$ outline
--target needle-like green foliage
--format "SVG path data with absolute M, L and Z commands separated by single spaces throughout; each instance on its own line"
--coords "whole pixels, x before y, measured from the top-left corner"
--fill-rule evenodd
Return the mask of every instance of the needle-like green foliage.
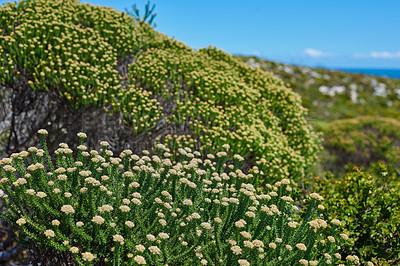
M 42 248 L 70 254 L 79 265 L 91 265 L 97 262 L 109 265 L 135 265 L 139 264 L 162 265 L 320 265 L 336 264 L 342 261 L 338 251 L 348 238 L 346 234 L 341 234 L 339 220 L 325 221 L 320 216 L 323 198 L 316 193 L 311 193 L 308 199 L 306 216 L 301 220 L 297 214 L 298 210 L 291 195 L 291 180 L 285 179 L 267 186 L 263 193 L 258 192 L 256 184 L 257 174 L 246 174 L 240 170 L 244 159 L 238 155 L 233 155 L 234 161 L 230 164 L 227 159 L 230 152 L 229 145 L 223 145 L 224 150 L 214 154 L 209 154 L 205 160 L 198 159 L 201 154 L 188 148 L 178 150 L 177 161 L 172 160 L 172 151 L 162 144 L 156 145 L 152 152 L 145 151 L 141 158 L 128 150 L 123 151 L 119 157 L 114 157 L 106 142 L 101 142 L 102 149 L 88 151 L 84 143 L 85 133 L 78 133 L 79 143 L 76 154 L 63 142 L 55 153 L 55 162 L 50 161 L 45 139 L 47 130 L 39 130 L 43 149 L 33 147 L 1 160 L 0 187 L 5 193 L 1 197 L 8 214 L 0 214 L 2 218 L 17 226 L 21 231 L 21 237 Z M 347 265 L 357 264 L 359 258 L 350 256 L 345 259 Z

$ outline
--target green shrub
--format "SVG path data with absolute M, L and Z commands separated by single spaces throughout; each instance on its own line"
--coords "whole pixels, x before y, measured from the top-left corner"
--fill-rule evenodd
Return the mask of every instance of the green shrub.
M 134 86 L 130 86 L 126 88 L 122 86 L 122 77 L 118 75 L 116 68 L 118 58 L 137 52 L 145 47 L 149 40 L 152 30 L 147 24 L 140 26 L 136 24 L 131 16 L 116 11 L 110 8 L 98 7 L 72 0 L 64 1 L 42 1 L 21 1 L 17 3 L 8 3 L 0 7 L 0 26 L 4 30 L 0 38 L 0 83 L 6 87 L 20 90 L 32 88 L 39 91 L 55 91 L 60 95 L 68 100 L 72 108 L 80 108 L 91 105 L 98 107 L 109 106 L 112 112 L 123 112 L 125 119 L 131 123 L 136 120 L 141 123 L 135 126 L 135 133 L 154 127 L 154 122 L 159 120 L 161 112 L 157 100 L 151 99 L 152 94 Z M 20 88 L 23 84 L 27 88 Z
M 338 230 L 339 220 L 333 220 L 329 223 L 321 219 L 319 215 L 322 197 L 315 193 L 310 194 L 307 215 L 300 223 L 296 223 L 297 210 L 290 195 L 291 188 L 289 179 L 284 179 L 272 186 L 267 184 L 265 194 L 258 193 L 254 184 L 257 175 L 243 173 L 240 169 L 244 159 L 236 154 L 231 165 L 226 162 L 229 151 L 227 144 L 216 156 L 209 154 L 207 159 L 203 161 L 197 158 L 200 154 L 189 149 L 178 149 L 179 161 L 174 162 L 169 159 L 172 155 L 170 150 L 163 145 L 157 145 L 152 156 L 146 150 L 141 158 L 128 150 L 121 153 L 120 158 L 114 158 L 106 142 L 101 142 L 101 151 L 90 151 L 83 145 L 85 134 L 79 133 L 79 144 L 76 159 L 67 144 L 63 143 L 55 153 L 55 164 L 51 161 L 45 141 L 46 130 L 39 130 L 43 149 L 31 148 L 1 160 L 2 165 L 0 187 L 6 193 L 1 197 L 8 213 L 0 216 L 15 225 L 21 230 L 21 238 L 42 248 L 70 254 L 81 265 L 89 265 L 97 262 L 109 265 L 134 265 L 147 263 L 151 265 L 206 265 L 316 265 L 335 264 L 341 260 L 338 251 L 348 238 Z M 349 256 L 346 261 L 347 265 L 359 262 L 357 257 Z
M 400 262 L 400 235 L 399 231 L 400 217 L 400 191 L 399 176 L 396 174 L 391 175 L 387 167 L 382 164 L 378 164 L 367 172 L 362 171 L 356 168 L 351 171 L 343 178 L 337 179 L 330 177 L 326 179 L 316 179 L 317 192 L 321 194 L 325 199 L 325 214 L 328 219 L 340 219 L 352 240 L 342 250 L 342 257 L 354 252 L 360 257 L 362 261 L 371 260 L 381 265 L 385 264 L 398 265 Z
M 204 153 L 215 151 L 224 143 L 228 143 L 234 152 L 244 157 L 253 156 L 265 179 L 269 182 L 288 177 L 298 181 L 310 169 L 316 159 L 316 155 L 319 150 L 319 137 L 306 122 L 305 117 L 306 111 L 300 104 L 300 98 L 271 75 L 252 69 L 233 57 L 215 48 L 211 47 L 197 51 L 172 48 L 152 48 L 140 53 L 135 64 L 131 65 L 129 69 L 130 80 L 146 88 L 151 88 L 156 95 L 161 95 L 167 100 L 173 100 L 176 104 L 176 113 L 168 117 L 168 121 L 188 130 L 184 137 L 168 135 L 159 141 L 170 144 L 171 149 L 190 145 Z
M 367 117 L 339 120 L 329 124 L 324 131 L 324 147 L 329 151 L 333 158 L 333 165 L 330 170 L 334 171 L 342 168 L 349 163 L 361 166 L 368 166 L 371 162 L 383 161 L 398 167 L 400 160 L 400 123 L 397 119 L 377 117 Z
M 250 167 L 256 164 L 261 170 L 263 182 L 271 182 L 290 177 L 295 180 L 299 180 L 306 175 L 316 159 L 316 155 L 320 149 L 319 137 L 305 119 L 306 111 L 301 105 L 300 97 L 271 74 L 253 69 L 232 56 L 214 48 L 202 49 L 197 51 L 156 31 L 146 23 L 135 23 L 135 19 L 127 14 L 103 7 L 97 7 L 72 0 L 64 1 L 50 1 L 39 0 L 5 4 L 0 10 L 0 26 L 5 29 L 0 38 L 0 72 L 0 83 L 9 88 L 20 90 L 54 91 L 69 102 L 72 108 L 81 108 L 91 106 L 98 108 L 102 107 L 114 114 L 123 114 L 124 122 L 132 127 L 135 135 L 149 136 L 155 132 L 168 132 L 159 136 L 159 141 L 171 144 L 170 148 L 190 146 L 202 152 L 218 152 L 218 148 L 225 143 L 229 144 L 233 152 L 248 158 Z M 119 61 L 125 58 L 132 58 L 128 76 L 121 77 L 116 69 Z M 180 138 L 186 142 L 179 143 Z

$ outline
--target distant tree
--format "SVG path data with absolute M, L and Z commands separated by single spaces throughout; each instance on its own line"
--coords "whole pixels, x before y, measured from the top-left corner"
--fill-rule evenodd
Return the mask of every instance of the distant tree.
M 136 5 L 137 4 L 133 4 L 132 7 L 133 12 L 125 8 L 125 11 L 134 18 L 136 22 L 142 25 L 142 24 L 147 23 L 151 26 L 155 17 L 156 17 L 157 13 L 155 11 L 153 14 L 153 12 L 155 8 L 155 4 L 150 8 L 149 9 L 150 3 L 151 2 L 147 2 L 145 5 L 145 13 L 142 19 L 139 13 L 139 10 Z M 156 23 L 154 23 L 154 27 L 156 27 Z M 148 20 L 148 21 L 145 20 L 149 19 Z

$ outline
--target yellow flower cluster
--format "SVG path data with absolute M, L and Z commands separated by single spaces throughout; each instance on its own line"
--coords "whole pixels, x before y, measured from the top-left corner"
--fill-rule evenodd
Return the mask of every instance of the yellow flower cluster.
M 51 245 L 58 250 L 69 250 L 76 261 L 98 262 L 152 264 L 163 259 L 166 253 L 171 263 L 180 263 L 183 259 L 191 263 L 201 265 L 224 263 L 227 258 L 220 255 L 219 250 L 224 250 L 229 253 L 230 261 L 244 265 L 275 261 L 276 252 L 282 253 L 280 261 L 289 265 L 300 260 L 305 263 L 304 254 L 325 254 L 320 258 L 335 263 L 340 259 L 334 255 L 347 239 L 347 235 L 338 235 L 337 228 L 341 223 L 337 218 L 328 223 L 318 217 L 319 205 L 323 198 L 318 193 L 310 193 L 311 203 L 305 222 L 299 223 L 304 218 L 296 217 L 294 199 L 290 195 L 292 180 L 286 179 L 265 186 L 264 192 L 257 191 L 256 175 L 260 174 L 257 166 L 247 173 L 243 172 L 238 164 L 244 160 L 241 155 L 233 155 L 234 161 L 229 158 L 231 145 L 225 144 L 219 152 L 204 155 L 187 147 L 178 149 L 181 158 L 173 159 L 169 148 L 160 143 L 150 151 L 143 151 L 141 157 L 128 150 L 123 151 L 119 157 L 113 157 L 107 142 L 101 142 L 102 151 L 88 150 L 80 141 L 75 160 L 67 144 L 61 143 L 56 153 L 55 164 L 52 171 L 46 172 L 51 162 L 36 158 L 38 149 L 30 148 L 28 153 L 15 154 L 9 159 L 1 159 L 3 168 L 0 172 L 2 180 L 0 187 L 9 197 L 4 198 L 5 206 L 11 210 L 12 221 L 28 234 L 34 235 L 39 231 L 37 238 L 43 245 Z M 15 198 L 16 193 L 19 200 L 36 215 L 34 221 L 31 216 L 18 214 Z M 15 172 L 7 171 L 7 166 L 15 165 Z M 28 170 L 34 164 L 35 169 Z M 18 176 L 24 175 L 24 181 Z M 44 150 L 46 157 L 49 151 Z M 79 132 L 80 138 L 85 137 Z M 180 259 L 180 254 L 186 255 Z
M 203 152 L 218 150 L 222 144 L 227 143 L 231 146 L 231 150 L 243 156 L 254 154 L 258 158 L 261 172 L 270 179 L 280 179 L 290 176 L 295 179 L 301 177 L 306 169 L 314 162 L 319 146 L 319 139 L 304 119 L 305 111 L 301 106 L 299 96 L 284 86 L 280 80 L 275 79 L 272 75 L 252 69 L 234 58 L 213 48 L 192 51 L 188 49 L 160 49 L 152 48 L 140 54 L 135 63 L 130 66 L 129 73 L 131 80 L 138 80 L 142 86 L 151 88 L 157 94 L 161 94 L 165 100 L 172 100 L 177 104 L 176 113 L 169 118 L 169 122 L 189 130 L 190 134 L 180 135 L 168 135 L 159 141 L 167 144 L 174 149 L 184 146 L 198 149 Z
M 63 1 L 59 0 L 53 1 L 38 0 L 38 1 L 24 1 L 18 4 L 8 3 L 1 7 L 0 25 L 4 25 L 4 31 L 0 38 L 0 57 L 6 59 L 0 61 L 0 72 L 6 74 L 0 76 L 0 83 L 12 88 L 20 77 L 21 73 L 28 79 L 29 86 L 36 90 L 43 91 L 54 90 L 68 100 L 74 108 L 78 108 L 90 105 L 98 107 L 109 106 L 112 112 L 123 112 L 126 122 L 134 127 L 135 133 L 151 128 L 160 117 L 160 111 L 157 100 L 151 98 L 151 93 L 131 84 L 127 89 L 122 83 L 122 79 L 116 68 L 119 59 L 127 55 L 137 52 L 149 43 L 149 37 L 155 35 L 154 30 L 146 25 L 141 26 L 135 23 L 132 17 L 127 14 L 118 12 L 110 8 L 98 7 L 88 4 L 82 4 L 74 0 Z

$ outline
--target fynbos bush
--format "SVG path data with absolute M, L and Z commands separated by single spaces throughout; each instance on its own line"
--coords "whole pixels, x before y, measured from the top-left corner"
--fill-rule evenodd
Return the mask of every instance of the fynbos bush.
M 232 56 L 213 47 L 196 51 L 182 49 L 153 47 L 139 54 L 136 63 L 129 66 L 129 78 L 131 83 L 135 82 L 145 88 L 151 88 L 155 94 L 176 103 L 175 113 L 166 118 L 168 122 L 181 128 L 186 129 L 185 134 L 171 134 L 161 137 L 162 143 L 171 143 L 170 147 L 174 148 L 191 145 L 203 153 L 215 151 L 225 143 L 229 144 L 233 152 L 245 157 L 251 157 L 263 168 L 261 176 L 264 182 L 276 181 L 290 176 L 294 180 L 299 180 L 306 175 L 316 160 L 316 155 L 320 149 L 320 142 L 319 137 L 305 120 L 306 111 L 301 105 L 299 96 L 283 85 L 282 81 L 269 74 L 250 68 Z
M 363 260 L 371 260 L 381 265 L 398 265 L 400 262 L 400 235 L 399 231 L 400 217 L 400 191 L 399 176 L 396 174 L 390 174 L 391 171 L 383 164 L 376 164 L 374 170 L 369 172 L 365 172 L 355 168 L 351 171 L 343 178 L 337 179 L 316 179 L 316 188 L 319 193 L 324 196 L 326 209 L 325 213 L 329 219 L 337 218 L 342 220 L 343 227 L 348 231 L 352 241 L 348 242 L 349 246 L 344 246 L 341 252 L 344 257 L 347 254 L 354 253 L 358 254 Z
M 306 120 L 306 110 L 302 107 L 300 97 L 271 74 L 250 68 L 233 56 L 211 47 L 197 51 L 156 31 L 145 21 L 149 17 L 151 23 L 153 9 L 148 4 L 143 19 L 103 7 L 97 7 L 74 0 L 56 1 L 37 0 L 8 3 L 0 7 L 0 27 L 4 29 L 0 39 L 0 74 L 0 84 L 16 92 L 34 91 L 58 95 L 71 109 L 102 108 L 113 114 L 122 116 L 123 121 L 134 130 L 128 134 L 149 139 L 148 144 L 157 137 L 166 144 L 170 138 L 175 146 L 182 138 L 184 146 L 192 145 L 202 153 L 216 152 L 221 145 L 228 143 L 234 153 L 250 159 L 246 161 L 251 167 L 256 160 L 263 164 L 264 183 L 272 182 L 289 177 L 298 181 L 307 175 L 316 160 L 320 145 L 319 137 Z M 14 148 L 22 143 L 17 138 L 22 129 L 17 132 L 15 124 L 20 125 L 26 121 L 26 117 L 22 115 L 9 125 Z M 66 130 L 67 123 L 60 120 L 58 132 Z M 13 101 L 12 105 L 23 113 L 28 112 Z M 54 122 L 42 121 L 49 125 L 48 129 L 57 128 Z M 61 115 L 50 113 L 51 118 Z M 90 129 L 92 134 L 99 127 Z M 36 130 L 39 126 L 31 126 Z
M 240 168 L 244 158 L 235 154 L 233 163 L 226 162 L 230 146 L 224 145 L 224 150 L 203 160 L 197 158 L 200 154 L 187 148 L 178 150 L 177 162 L 171 160 L 171 151 L 162 144 L 156 145 L 151 156 L 147 150 L 141 158 L 127 149 L 117 158 L 107 149 L 108 143 L 101 141 L 101 151 L 87 151 L 87 147 L 83 145 L 85 134 L 79 133 L 79 144 L 75 158 L 67 144 L 62 143 L 56 152 L 55 163 L 51 161 L 45 142 L 46 130 L 39 130 L 43 149 L 32 148 L 2 160 L 0 187 L 5 193 L 2 198 L 8 213 L 0 217 L 14 224 L 22 231 L 22 237 L 43 248 L 52 248 L 56 252 L 69 252 L 80 266 L 103 262 L 110 265 L 135 265 L 139 264 L 160 265 L 299 265 L 316 265 L 335 264 L 341 261 L 338 251 L 348 238 L 338 230 L 340 220 L 325 221 L 320 218 L 322 197 L 316 193 L 310 194 L 307 215 L 303 220 L 298 220 L 297 209 L 290 195 L 291 189 L 289 179 L 284 179 L 272 185 L 267 185 L 263 194 L 257 192 L 257 175 L 243 173 Z M 358 263 L 358 257 L 349 256 L 346 261 L 347 265 Z
M 371 163 L 379 161 L 383 161 L 398 167 L 400 160 L 400 144 L 398 140 L 400 139 L 400 123 L 397 119 L 389 118 L 364 116 L 351 119 L 345 119 L 332 122 L 328 126 L 324 131 L 325 142 L 324 143 L 325 148 L 332 154 L 334 162 L 331 170 L 336 172 L 343 168 L 346 164 L 350 163 L 361 166 L 367 166 Z

